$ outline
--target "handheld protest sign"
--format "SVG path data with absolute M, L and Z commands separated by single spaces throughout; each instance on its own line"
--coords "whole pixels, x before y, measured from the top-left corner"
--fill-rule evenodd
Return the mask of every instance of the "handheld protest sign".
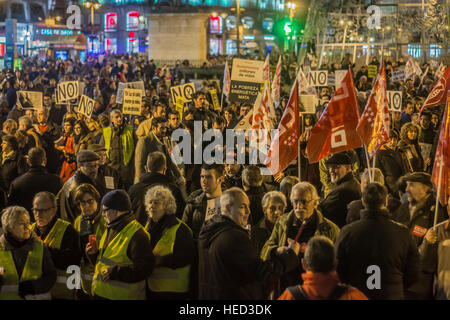
M 232 102 L 240 102 L 252 104 L 256 101 L 257 96 L 261 89 L 261 84 L 263 81 L 263 71 L 264 61 L 240 59 L 234 58 L 232 64 L 230 92 L 228 99 Z
M 388 105 L 389 111 L 396 111 L 401 112 L 402 104 L 402 91 L 387 91 Z
M 220 106 L 219 100 L 217 94 L 217 90 L 215 89 L 211 89 L 210 92 L 214 108 L 214 110 L 219 111 L 220 111 L 221 107 Z
M 38 109 L 43 107 L 43 96 L 42 92 L 28 91 L 17 91 L 17 98 L 22 107 L 26 109 Z
M 369 65 L 368 68 L 368 77 L 371 78 L 375 78 L 377 75 L 377 66 L 375 65 Z
M 56 94 L 56 102 L 57 104 L 61 104 L 62 102 L 66 102 L 77 98 L 79 95 L 79 82 L 77 81 L 68 81 L 64 82 L 58 83 L 55 94 Z
M 79 102 L 76 112 L 79 113 L 80 113 L 88 117 L 89 118 L 91 118 L 94 108 L 95 102 L 96 101 L 90 98 L 85 95 L 82 95 Z
M 141 110 L 143 91 L 140 89 L 135 89 L 125 88 L 123 92 L 123 114 L 128 114 L 141 116 Z
M 316 95 L 300 95 L 300 113 L 311 114 L 315 114 L 317 103 L 318 105 L 318 100 Z
M 140 81 L 126 83 L 122 82 L 119 82 L 117 90 L 116 102 L 121 104 L 122 102 L 123 104 L 123 99 L 124 89 L 127 88 L 134 89 L 138 89 L 143 91 L 142 96 L 144 95 L 145 88 L 144 83 L 142 80 Z
M 328 71 L 324 70 L 318 70 L 316 71 L 310 71 L 308 75 L 308 84 L 315 87 L 322 86 L 328 86 L 328 77 L 329 79 Z
M 183 97 L 184 101 L 187 102 L 191 102 L 192 100 L 192 95 L 196 92 L 194 83 L 188 83 L 186 84 L 171 87 L 170 90 L 171 95 L 173 104 L 174 103 L 176 103 L 177 99 L 177 97 Z
M 183 121 L 184 102 L 184 98 L 180 96 L 178 96 L 176 101 L 176 105 L 175 108 L 178 113 L 179 111 L 180 117 L 180 121 Z

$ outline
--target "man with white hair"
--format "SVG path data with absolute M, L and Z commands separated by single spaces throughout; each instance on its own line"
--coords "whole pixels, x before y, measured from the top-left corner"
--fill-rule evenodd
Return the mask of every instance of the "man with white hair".
M 217 299 L 221 300 L 230 299 L 267 299 L 268 287 L 272 282 L 273 277 L 293 268 L 298 264 L 293 250 L 286 251 L 281 253 L 275 252 L 272 263 L 264 262 L 257 256 L 256 248 L 252 244 L 246 227 L 250 213 L 249 206 L 249 199 L 243 190 L 234 187 L 224 191 L 220 199 L 221 207 L 221 214 L 215 215 L 204 224 L 201 230 L 199 238 L 199 299 Z

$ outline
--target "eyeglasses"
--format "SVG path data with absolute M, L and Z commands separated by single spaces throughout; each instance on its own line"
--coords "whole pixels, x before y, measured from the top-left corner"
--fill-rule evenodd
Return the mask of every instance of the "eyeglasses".
M 32 211 L 35 213 L 45 213 L 54 208 L 56 207 L 48 207 L 50 208 L 42 209 L 36 208 L 32 208 Z
M 88 205 L 92 206 L 95 202 L 97 200 L 93 199 L 88 199 L 90 200 L 82 201 L 83 200 L 78 201 L 78 205 Z
M 296 200 L 291 200 L 292 202 L 292 204 L 297 204 L 299 203 L 303 205 L 303 206 L 307 206 L 310 202 L 314 201 L 314 199 L 309 200 L 303 199 L 294 199 Z

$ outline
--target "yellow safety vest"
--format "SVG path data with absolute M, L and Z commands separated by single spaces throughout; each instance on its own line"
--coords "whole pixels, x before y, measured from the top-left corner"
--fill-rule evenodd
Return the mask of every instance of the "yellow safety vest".
M 124 165 L 127 166 L 131 160 L 134 150 L 133 127 L 129 126 L 125 126 L 125 127 L 121 136 L 122 141 L 123 151 Z M 109 154 L 111 142 L 112 132 L 112 127 L 107 127 L 103 129 L 104 140 L 106 151 L 107 156 L 109 159 Z
M 89 261 L 85 261 L 83 259 L 80 266 L 81 276 L 81 286 L 83 291 L 87 294 L 91 294 L 92 287 L 92 283 L 95 269 L 93 265 Z M 101 238 L 106 229 L 106 222 L 104 217 L 100 217 L 96 228 L 95 235 L 98 242 Z M 80 234 L 81 219 L 81 215 L 75 219 L 74 224 L 74 229 Z
M 189 291 L 189 275 L 191 266 L 187 264 L 187 266 L 176 269 L 165 267 L 156 267 L 147 280 L 147 287 L 154 292 L 169 292 L 184 293 Z M 178 229 L 182 223 L 187 227 L 187 225 L 177 218 L 178 224 L 175 225 L 166 230 L 158 242 L 153 250 L 153 254 L 156 256 L 164 256 L 172 254 Z M 148 230 L 149 226 L 148 221 L 144 229 Z M 192 232 L 189 227 L 188 228 L 192 235 Z
M 0 246 L 0 266 L 4 267 L 3 282 L 0 291 L 0 300 L 19 300 L 23 299 L 19 295 L 19 283 L 30 280 L 36 280 L 42 277 L 43 251 L 43 242 L 39 240 L 34 240 L 33 250 L 29 252 L 20 279 L 19 278 L 11 250 L 5 250 L 4 246 Z
M 61 249 L 61 245 L 65 232 L 70 225 L 70 223 L 62 219 L 58 218 L 50 231 L 46 237 L 43 241 L 49 248 L 58 250 Z M 57 268 L 57 279 L 55 284 L 51 290 L 51 294 L 53 298 L 58 299 L 75 299 L 75 290 L 70 290 L 67 286 L 68 275 L 66 270 L 61 270 Z M 31 225 L 34 230 L 36 222 Z
M 100 241 L 99 248 L 99 254 L 97 260 L 92 287 L 92 295 L 95 295 L 112 300 L 145 300 L 145 280 L 135 283 L 128 283 L 114 280 L 102 281 L 102 271 L 114 266 L 119 265 L 124 266 L 133 264 L 127 255 L 127 250 L 130 242 L 134 234 L 141 229 L 145 231 L 141 225 L 136 220 L 132 220 L 108 245 L 108 247 L 104 248 L 108 231 L 104 232 Z

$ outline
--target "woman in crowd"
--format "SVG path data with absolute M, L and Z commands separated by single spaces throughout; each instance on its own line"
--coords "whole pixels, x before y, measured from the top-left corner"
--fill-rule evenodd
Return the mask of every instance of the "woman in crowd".
M 3 234 L 0 238 L 0 266 L 2 266 L 2 271 L 0 274 L 0 300 L 18 300 L 22 299 L 45 300 L 50 300 L 51 297 L 49 292 L 56 281 L 56 271 L 48 248 L 44 246 L 42 241 L 36 239 L 34 234 L 32 234 L 30 224 L 30 216 L 25 208 L 17 206 L 7 207 L 1 218 L 2 224 Z
M 257 249 L 257 255 L 259 256 L 263 247 L 265 243 L 269 238 L 272 233 L 274 225 L 278 219 L 285 211 L 287 204 L 286 198 L 282 192 L 276 191 L 270 191 L 263 196 L 262 201 L 262 205 L 264 216 L 251 231 L 251 237 L 252 241 Z
M 63 137 L 61 137 L 55 145 L 55 148 L 63 152 L 64 154 L 64 162 L 63 162 L 60 174 L 61 179 L 65 182 L 73 175 L 76 169 L 75 156 L 75 150 L 73 129 L 74 121 L 72 118 L 66 118 L 64 121 L 64 128 Z
M 420 172 L 424 170 L 424 161 L 422 157 L 419 142 L 421 131 L 420 127 L 412 122 L 408 122 L 403 125 L 401 129 L 400 138 L 398 145 L 398 149 L 400 153 L 405 171 L 407 173 L 416 172 Z
M 15 136 L 11 135 L 6 135 L 2 137 L 2 142 L 1 146 L 2 150 L 1 155 L 1 174 L 8 188 L 13 180 L 27 171 L 27 167 L 26 160 L 20 152 L 18 142 Z
M 75 154 L 76 154 L 81 151 L 87 149 L 89 145 L 93 143 L 93 139 L 92 135 L 89 131 L 89 130 L 84 121 L 80 120 L 77 120 L 74 125 L 74 136 L 75 150 Z
M 74 229 L 79 233 L 80 239 L 80 244 L 83 252 L 89 242 L 93 243 L 99 241 L 103 233 L 106 229 L 106 222 L 104 218 L 101 214 L 101 209 L 100 202 L 101 198 L 99 192 L 90 184 L 85 183 L 78 186 L 75 191 L 74 199 L 79 209 L 80 215 L 74 220 Z M 94 266 L 89 261 L 86 255 L 84 253 L 81 262 L 82 281 L 81 279 L 82 290 L 79 290 L 77 295 L 81 299 L 88 299 L 91 291 L 92 277 L 94 273 Z
M 145 196 L 145 204 L 147 213 L 149 218 L 145 228 L 150 235 L 151 242 L 156 261 L 155 269 L 148 279 L 147 284 L 147 299 L 181 299 L 189 297 L 191 267 L 194 262 L 195 256 L 195 248 L 191 229 L 175 216 L 176 210 L 176 201 L 170 190 L 162 186 L 156 186 L 149 189 Z

